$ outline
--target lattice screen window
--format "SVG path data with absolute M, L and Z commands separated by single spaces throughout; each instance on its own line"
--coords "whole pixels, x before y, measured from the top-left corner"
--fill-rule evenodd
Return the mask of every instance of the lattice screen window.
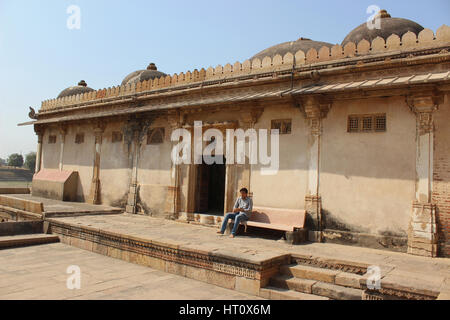
M 290 120 L 272 120 L 271 127 L 272 130 L 279 130 L 280 135 L 291 134 L 292 130 L 292 120 L 288 119 Z
M 50 135 L 48 139 L 48 143 L 51 144 L 55 144 L 57 139 L 56 135 Z
M 116 132 L 112 132 L 112 143 L 118 143 L 123 141 L 123 134 L 121 132 L 115 131 Z
M 359 118 L 355 116 L 350 116 L 348 120 L 348 132 L 358 132 L 359 130 Z
M 348 117 L 348 123 L 347 130 L 349 133 L 364 132 L 386 132 L 386 114 L 377 114 L 375 115 L 352 115 Z
M 387 129 L 386 119 L 386 115 L 375 116 L 375 131 L 380 132 L 385 132 Z
M 84 133 L 78 133 L 80 134 L 76 134 L 75 138 L 75 142 L 76 144 L 80 144 L 84 143 Z
M 160 144 L 164 143 L 165 135 L 165 129 L 163 128 L 153 128 L 155 129 L 151 129 L 148 131 L 147 140 L 147 145 L 151 145 Z

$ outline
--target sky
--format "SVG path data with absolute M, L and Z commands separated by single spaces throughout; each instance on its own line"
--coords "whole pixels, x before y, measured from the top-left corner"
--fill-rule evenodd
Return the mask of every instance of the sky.
M 307 0 L 166 0 L 162 1 L 142 0 L 42 0 L 38 1 L 22 0 L 0 0 L 0 158 L 5 158 L 12 153 L 27 153 L 36 149 L 37 139 L 32 127 L 17 127 L 18 123 L 30 121 L 28 117 L 29 105 L 38 110 L 42 100 L 54 98 L 65 88 L 76 84 L 83 78 L 93 89 L 102 89 L 120 84 L 125 76 L 136 70 L 145 69 L 150 62 L 155 62 L 159 70 L 169 74 L 177 73 L 246 60 L 260 51 L 273 45 L 302 37 L 333 43 L 340 43 L 350 31 L 368 19 L 367 8 L 372 5 L 385 9 L 394 17 L 407 18 L 435 31 L 443 24 L 450 25 L 450 0 L 444 0 L 366 0 Z M 66 10 L 72 5 L 79 6 L 81 16 L 79 29 L 69 29 L 66 22 L 73 15 Z

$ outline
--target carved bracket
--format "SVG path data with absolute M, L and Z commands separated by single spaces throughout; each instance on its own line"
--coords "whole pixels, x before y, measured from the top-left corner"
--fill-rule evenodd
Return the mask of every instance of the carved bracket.
M 417 124 L 417 128 L 420 135 L 423 135 L 428 133 L 432 133 L 434 130 L 433 113 L 438 110 L 439 105 L 443 102 L 443 95 L 438 95 L 432 92 L 417 95 L 411 95 L 406 97 L 406 102 L 411 111 L 416 114 Z
M 332 101 L 322 96 L 308 96 L 301 98 L 293 98 L 295 106 L 301 111 L 308 123 L 311 129 L 311 133 L 314 135 L 321 135 L 322 131 L 322 119 L 326 118 L 332 106 Z
M 138 117 L 134 115 L 129 118 L 122 131 L 123 132 L 124 140 L 129 146 L 135 141 L 140 145 L 144 139 L 146 135 L 149 128 L 156 118 L 156 116 L 152 116 Z

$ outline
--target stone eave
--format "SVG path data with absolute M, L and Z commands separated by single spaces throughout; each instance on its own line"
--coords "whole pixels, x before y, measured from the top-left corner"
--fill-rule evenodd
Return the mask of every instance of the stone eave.
M 335 96 L 341 99 L 349 99 L 359 97 L 404 96 L 417 92 L 425 90 L 432 91 L 445 91 L 449 89 L 450 83 L 450 71 L 445 72 L 404 76 L 397 76 L 359 81 L 344 82 L 327 84 L 314 84 L 302 87 L 298 83 L 294 85 L 292 89 L 276 88 L 271 91 L 247 92 L 245 95 L 244 92 L 233 95 L 218 95 L 214 98 L 205 98 L 193 99 L 190 101 L 182 101 L 177 103 L 169 102 L 165 103 L 144 105 L 140 107 L 133 106 L 121 109 L 101 111 L 87 114 L 69 115 L 34 121 L 21 125 L 42 125 L 47 124 L 89 120 L 101 118 L 108 118 L 149 112 L 156 113 L 163 113 L 170 110 L 197 107 L 204 107 L 223 106 L 244 103 L 248 102 L 280 100 L 295 96 L 308 96 L 312 95 Z

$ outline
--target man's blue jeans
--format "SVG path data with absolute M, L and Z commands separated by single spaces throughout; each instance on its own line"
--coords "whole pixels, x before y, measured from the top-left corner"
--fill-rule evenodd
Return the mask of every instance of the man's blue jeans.
M 246 221 L 250 220 L 249 219 L 245 213 L 241 212 L 239 213 L 229 213 L 226 215 L 222 225 L 221 232 L 223 234 L 225 233 L 226 229 L 227 226 L 230 219 L 234 220 L 234 226 L 232 230 L 232 235 L 236 236 L 237 231 L 239 226 L 241 222 Z

